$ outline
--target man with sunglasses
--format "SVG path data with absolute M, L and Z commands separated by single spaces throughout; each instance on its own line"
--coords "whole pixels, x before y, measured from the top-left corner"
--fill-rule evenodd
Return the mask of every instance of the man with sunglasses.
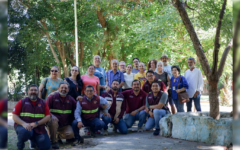
M 85 126 L 89 126 L 90 128 L 91 136 L 95 137 L 95 132 L 99 130 L 101 130 L 105 127 L 105 123 L 101 120 L 99 118 L 99 106 L 104 109 L 104 112 L 107 113 L 108 111 L 108 104 L 107 100 L 102 97 L 94 95 L 94 87 L 91 85 L 87 85 L 85 88 L 84 92 L 85 94 L 82 99 L 77 102 L 77 106 L 74 114 L 75 118 L 75 119 L 72 124 L 73 130 L 74 130 L 75 140 L 74 144 L 78 144 L 82 142 L 80 140 L 81 138 L 79 132 L 80 129 Z

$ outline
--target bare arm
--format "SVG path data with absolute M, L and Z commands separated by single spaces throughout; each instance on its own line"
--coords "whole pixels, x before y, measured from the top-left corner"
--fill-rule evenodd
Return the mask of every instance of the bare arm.
M 164 105 L 164 103 L 158 103 L 157 105 L 149 106 L 150 109 L 162 109 L 162 108 Z
M 97 86 L 97 90 L 96 88 L 97 92 L 98 97 L 100 94 L 100 87 L 98 83 Z
M 167 82 L 168 80 L 167 85 L 168 85 L 167 88 L 168 90 L 171 86 L 170 87 L 171 81 L 168 74 L 167 78 Z
M 120 88 L 124 85 L 124 81 L 123 81 L 119 84 L 119 88 Z
M 38 125 L 40 125 L 44 124 L 50 120 L 52 118 L 50 117 L 52 116 L 48 115 L 46 116 L 42 119 L 39 121 L 38 120 Z
M 41 93 L 43 89 L 44 85 L 41 83 L 39 87 L 39 96 L 40 100 L 42 97 Z
M 27 123 L 25 122 L 21 119 L 20 118 L 18 115 L 13 114 L 12 119 L 13 117 L 14 122 L 18 124 L 23 126 L 24 123 Z

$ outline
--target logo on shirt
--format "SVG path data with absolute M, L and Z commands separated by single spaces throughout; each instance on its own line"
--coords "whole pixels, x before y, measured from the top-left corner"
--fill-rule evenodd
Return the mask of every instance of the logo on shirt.
M 153 97 L 148 97 L 150 99 Z
M 82 104 L 88 104 L 86 102 L 82 102 Z
M 142 99 L 142 97 L 139 98 Z
M 161 81 L 161 79 L 158 79 L 158 81 Z
M 15 108 L 14 107 L 13 112 L 15 112 Z
M 59 99 L 55 99 L 55 101 L 59 101 Z
M 25 102 L 25 104 L 29 104 L 30 106 L 30 103 L 29 102 Z
M 128 97 L 133 98 L 133 96 L 131 95 Z
M 94 101 L 94 104 L 97 104 L 97 101 Z
M 69 100 L 65 101 L 68 103 L 69 103 Z
M 38 107 L 41 107 L 41 104 L 38 104 Z

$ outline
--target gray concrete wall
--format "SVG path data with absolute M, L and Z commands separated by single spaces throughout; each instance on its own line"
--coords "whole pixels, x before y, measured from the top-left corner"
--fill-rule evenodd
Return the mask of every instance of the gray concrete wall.
M 8 101 L 8 109 L 13 109 L 17 103 L 17 101 Z
M 161 119 L 159 123 L 160 125 L 161 131 L 161 135 L 164 136 L 185 140 L 202 142 L 209 143 L 217 145 L 221 145 L 228 146 L 233 143 L 232 142 L 232 134 L 233 136 L 232 127 L 232 118 L 230 117 L 230 113 L 221 113 L 222 118 L 218 120 L 213 119 L 213 118 L 208 116 L 208 113 L 178 113 L 174 115 L 168 115 Z

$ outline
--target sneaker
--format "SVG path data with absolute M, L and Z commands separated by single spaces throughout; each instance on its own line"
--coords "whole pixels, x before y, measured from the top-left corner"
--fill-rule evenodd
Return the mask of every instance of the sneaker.
M 138 127 L 137 133 L 138 132 L 143 132 L 143 128 L 142 127 Z
M 94 133 L 91 129 L 90 131 L 90 136 L 92 137 L 96 137 L 95 131 Z
M 29 141 L 29 149 L 35 149 L 36 147 L 36 146 L 31 140 L 27 140 Z
M 74 146 L 84 143 L 84 139 L 81 137 L 80 136 L 80 140 L 75 139 L 75 140 L 72 144 L 72 146 Z
M 96 134 L 101 134 L 101 131 L 99 129 L 97 132 L 96 130 Z
M 107 130 L 103 130 L 103 132 L 102 132 L 104 136 L 107 136 L 108 134 L 108 130 L 106 129 Z
M 59 149 L 59 145 L 58 142 L 53 143 L 50 145 L 52 145 L 52 149 Z
M 157 136 L 158 134 L 159 136 L 160 130 L 161 129 L 156 129 L 153 133 L 153 135 Z

